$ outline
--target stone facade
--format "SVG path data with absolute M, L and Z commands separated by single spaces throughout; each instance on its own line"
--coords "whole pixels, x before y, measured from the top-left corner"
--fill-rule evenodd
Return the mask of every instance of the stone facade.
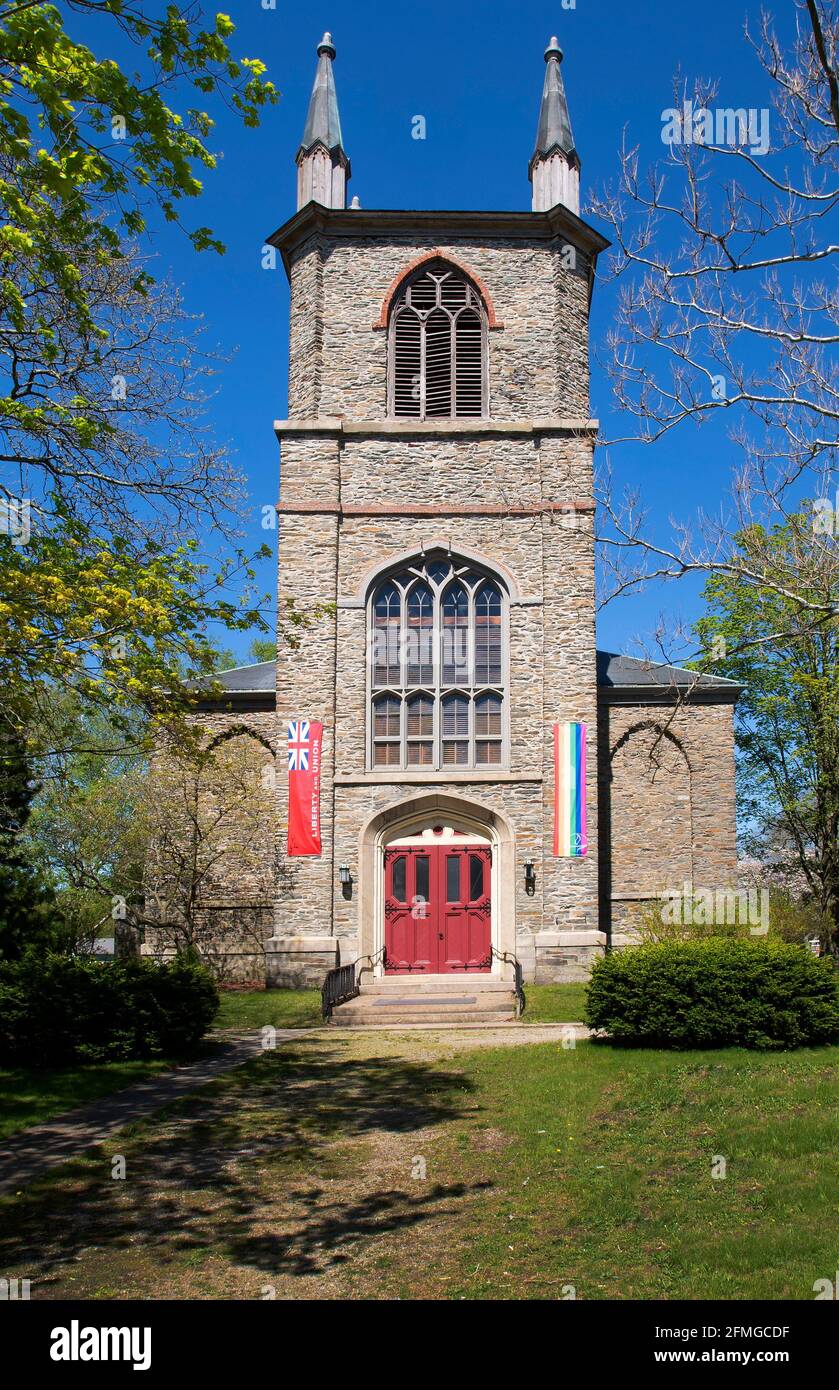
M 362 827 L 394 806 L 421 807 L 437 794 L 457 795 L 467 813 L 494 811 L 510 828 L 515 851 L 507 894 L 511 927 L 504 947 L 527 958 L 530 973 L 539 973 L 539 933 L 549 929 L 552 969 L 560 969 L 560 938 L 577 931 L 599 941 L 596 854 L 581 860 L 555 859 L 549 850 L 553 831 L 552 724 L 569 718 L 589 725 L 589 767 L 597 760 L 592 515 L 594 422 L 588 419 L 587 319 L 591 264 L 601 239 L 565 214 L 494 217 L 334 213 L 310 206 L 273 240 L 283 250 L 292 285 L 292 349 L 289 420 L 277 426 L 282 449 L 279 542 L 281 589 L 300 608 L 330 607 L 307 632 L 304 650 L 281 650 L 277 668 L 278 724 L 303 714 L 324 723 L 322 858 L 295 866 L 294 882 L 277 903 L 277 936 L 310 930 L 337 940 L 343 961 L 368 952 L 378 939 L 369 922 L 373 896 L 356 872 L 354 898 L 345 898 L 337 881 L 339 864 L 360 865 Z M 367 597 L 372 569 L 434 547 L 480 560 L 507 580 L 510 597 L 509 759 L 503 772 L 392 773 L 370 770 L 367 746 Z M 424 422 L 387 419 L 387 304 L 395 283 L 432 254 L 465 271 L 483 289 L 489 320 L 489 418 Z M 525 895 L 521 867 L 526 857 L 536 862 L 537 892 Z M 593 775 L 589 803 L 590 833 L 596 842 L 597 792 Z
M 736 857 L 733 707 L 730 698 L 724 702 L 679 702 L 674 698 L 620 705 L 601 702 L 600 729 L 600 796 L 606 832 L 599 846 L 603 923 L 614 945 L 623 944 L 642 905 L 667 890 L 682 890 L 685 884 L 716 890 L 736 885 Z
M 264 904 L 274 913 L 265 955 L 269 984 L 318 982 L 332 965 L 360 960 L 382 971 L 384 851 L 399 835 L 472 834 L 492 846 L 492 969 L 509 980 L 516 956 L 530 980 L 583 979 L 614 929 L 623 932 L 639 902 L 683 875 L 728 881 L 735 868 L 732 715 L 736 691 L 706 682 L 684 700 L 685 672 L 659 681 L 635 663 L 618 675 L 619 691 L 599 668 L 595 637 L 593 455 L 598 422 L 589 419 L 588 317 L 595 265 L 607 242 L 551 193 L 546 167 L 559 156 L 579 174 L 559 68 L 562 53 L 552 40 L 532 172 L 537 210 L 529 213 L 363 211 L 344 208 L 344 187 L 304 206 L 268 240 L 281 254 L 291 287 L 289 417 L 275 426 L 281 449 L 281 494 L 278 506 L 279 594 L 311 619 L 298 645 L 280 641 L 275 671 L 275 708 L 263 674 L 257 682 L 265 707 L 253 710 L 255 676 L 225 673 L 226 703 L 203 707 L 210 731 L 221 721 L 272 720 L 270 737 L 280 757 L 274 820 L 276 878 Z M 372 588 L 401 566 L 436 556 L 476 566 L 503 592 L 505 693 L 503 756 L 494 766 L 374 766 L 370 745 Z M 481 414 L 425 418 L 389 414 L 390 323 L 408 278 L 434 264 L 468 279 L 482 306 Z M 287 723 L 298 718 L 323 723 L 320 856 L 284 859 L 289 794 L 282 747 Z M 567 720 L 587 725 L 588 853 L 572 859 L 554 854 L 553 727 Z M 327 150 L 334 166 L 346 169 L 331 67 L 335 45 L 325 35 L 300 159 Z M 234 894 L 238 870 L 234 855 L 227 864 Z

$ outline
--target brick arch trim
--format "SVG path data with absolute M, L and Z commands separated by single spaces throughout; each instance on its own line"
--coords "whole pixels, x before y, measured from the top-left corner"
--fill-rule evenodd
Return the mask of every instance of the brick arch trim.
M 646 731 L 655 733 L 668 740 L 676 747 L 683 757 L 689 773 L 693 774 L 691 763 L 683 744 L 680 739 L 667 728 L 654 720 L 648 719 L 636 723 L 619 738 L 610 752 L 610 764 L 616 755 L 628 742 L 634 734 Z
M 475 285 L 482 297 L 487 316 L 488 329 L 503 329 L 504 323 L 498 320 L 490 294 L 484 282 L 467 266 L 441 248 L 436 248 L 417 258 L 401 270 L 393 280 L 384 298 L 378 320 L 372 326 L 374 330 L 385 330 L 388 325 L 391 306 L 398 291 L 406 279 L 422 266 L 432 261 L 443 260 L 462 272 Z
M 417 545 L 378 561 L 366 571 L 355 591 L 355 600 L 360 603 L 365 602 L 373 588 L 391 572 L 395 572 L 407 564 L 415 563 L 438 552 L 473 564 L 501 582 L 506 589 L 511 603 L 517 603 L 520 599 L 520 588 L 511 570 L 502 562 L 496 558 L 459 544 L 452 546 L 448 539 L 435 538 L 423 543 L 421 547 Z
M 275 750 L 271 743 L 258 731 L 243 723 L 238 723 L 216 735 L 207 745 L 204 751 L 207 755 L 221 744 L 239 736 L 246 736 L 256 741 L 273 756 L 275 756 Z

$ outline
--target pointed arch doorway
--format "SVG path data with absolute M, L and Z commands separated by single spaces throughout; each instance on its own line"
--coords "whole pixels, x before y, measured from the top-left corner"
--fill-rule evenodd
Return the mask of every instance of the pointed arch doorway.
M 372 959 L 376 976 L 491 975 L 506 978 L 510 970 L 499 956 L 515 951 L 514 870 L 515 847 L 512 829 L 501 812 L 447 795 L 437 793 L 408 799 L 375 815 L 362 831 L 359 954 Z
M 384 966 L 386 974 L 429 974 L 490 973 L 492 965 L 491 917 L 492 907 L 492 851 L 490 843 L 477 841 L 473 833 L 438 824 L 417 835 L 392 841 L 384 851 Z

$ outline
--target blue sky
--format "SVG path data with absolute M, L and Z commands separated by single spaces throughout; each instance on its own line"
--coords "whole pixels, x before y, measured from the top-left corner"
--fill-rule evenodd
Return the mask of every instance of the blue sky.
M 707 0 L 701 5 L 675 5 L 666 0 L 578 0 L 573 9 L 540 0 L 432 0 L 400 7 L 374 0 L 328 0 L 297 7 L 284 0 L 235 0 L 225 7 L 237 25 L 234 52 L 263 59 L 282 96 L 258 130 L 246 130 L 222 109 L 213 144 L 223 155 L 199 205 L 184 209 L 190 225 L 209 224 L 228 246 L 227 255 L 196 254 L 173 227 L 157 230 L 151 242 L 157 275 L 167 274 L 182 287 L 188 309 L 203 316 L 207 342 L 234 356 L 221 372 L 210 415 L 217 439 L 229 442 L 251 488 L 248 543 L 274 542 L 275 534 L 260 530 L 261 509 L 277 498 L 278 452 L 271 421 L 286 414 L 288 294 L 284 271 L 261 269 L 264 238 L 295 212 L 295 154 L 302 132 L 321 33 L 329 28 L 337 47 L 336 76 L 344 137 L 354 173 L 350 187 L 365 207 L 529 209 L 527 166 L 535 135 L 546 41 L 556 32 L 565 53 L 563 71 L 577 146 L 583 160 L 583 192 L 615 179 L 623 127 L 651 158 L 661 158 L 661 112 L 671 104 L 672 77 L 718 77 L 720 105 L 766 106 L 765 77 L 742 32 L 745 17 L 757 21 L 759 5 L 732 0 Z M 612 454 L 618 478 L 640 484 L 651 512 L 663 526 L 669 513 L 716 507 L 725 491 L 734 454 L 722 429 L 688 428 L 651 448 L 625 447 Z M 611 604 L 599 616 L 598 641 L 608 649 L 634 651 L 663 610 L 690 619 L 698 610 L 698 586 L 679 584 Z M 609 325 L 614 291 L 606 284 L 596 290 L 591 329 L 594 355 Z M 594 361 L 592 410 L 612 429 L 610 387 Z M 220 642 L 241 656 L 248 639 L 223 635 Z M 427 139 L 412 139 L 412 117 L 426 117 Z M 265 562 L 260 576 L 265 588 L 274 586 L 273 565 Z M 788 26 L 790 0 L 776 0 Z

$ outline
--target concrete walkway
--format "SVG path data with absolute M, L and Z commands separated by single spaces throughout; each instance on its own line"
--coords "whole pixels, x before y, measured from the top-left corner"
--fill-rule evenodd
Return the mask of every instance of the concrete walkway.
M 261 1054 L 264 1049 L 262 1030 L 257 1030 L 225 1042 L 213 1055 L 198 1062 L 174 1068 L 165 1074 L 133 1085 L 11 1136 L 0 1146 L 0 1193 L 21 1187 L 50 1169 L 82 1154 L 126 1126 L 157 1111 L 210 1081 Z M 312 1034 L 312 1029 L 275 1029 L 276 1043 Z
M 265 1049 L 262 1029 L 244 1034 L 224 1035 L 226 1040 L 212 1056 L 133 1085 L 11 1136 L 0 1147 L 0 1194 L 20 1188 L 51 1169 L 85 1153 L 126 1126 L 161 1109 L 218 1077 L 260 1055 Z M 349 1039 L 367 1033 L 387 1032 L 398 1035 L 417 1031 L 461 1048 L 469 1047 L 504 1046 L 587 1038 L 590 1031 L 581 1023 L 531 1024 L 518 1022 L 502 1024 L 465 1023 L 448 1027 L 433 1023 L 362 1026 L 351 1028 L 276 1028 L 271 1041 L 277 1043 L 305 1038 Z

